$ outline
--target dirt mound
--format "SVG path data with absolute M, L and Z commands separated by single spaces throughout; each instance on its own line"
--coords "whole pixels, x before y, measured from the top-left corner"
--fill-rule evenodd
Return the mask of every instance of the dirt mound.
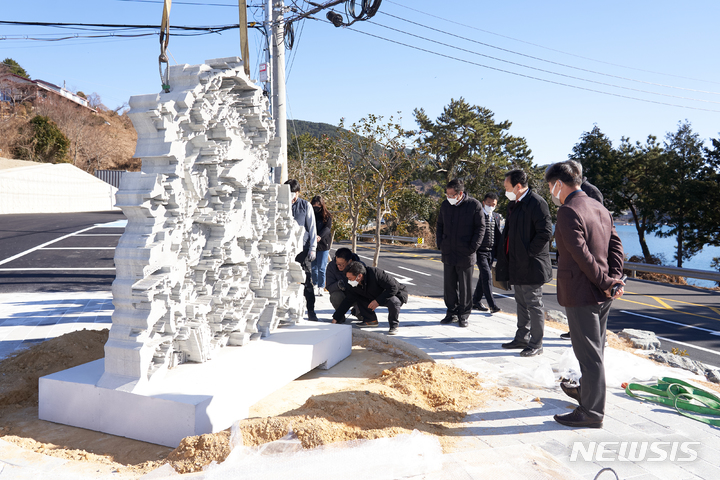
M 2 379 L 0 386 L 0 407 L 13 404 L 37 404 L 38 398 L 38 378 L 47 375 L 105 357 L 104 356 L 104 345 L 108 338 L 108 330 L 82 330 L 60 336 L 33 346 L 0 361 L 0 372 Z
M 469 410 L 482 404 L 486 397 L 503 393 L 495 387 L 483 387 L 476 375 L 451 366 L 421 359 L 397 346 L 364 337 L 355 338 L 351 356 L 333 368 L 333 377 L 321 372 L 310 372 L 288 390 L 271 401 L 289 407 L 239 422 L 239 432 L 245 445 L 255 446 L 280 439 L 292 430 L 305 448 L 348 440 L 390 437 L 416 430 L 440 437 L 441 444 L 449 451 L 463 429 L 462 420 Z M 224 461 L 230 453 L 230 430 L 187 438 L 175 449 L 69 426 L 42 421 L 37 418 L 38 377 L 102 358 L 109 331 L 82 330 L 37 344 L 0 362 L 0 416 L 3 420 L 0 429 L 0 438 L 28 450 L 60 458 L 85 462 L 96 465 L 99 471 L 137 477 L 168 462 L 180 473 L 200 471 L 207 464 Z M 286 396 L 299 399 L 281 402 Z
M 441 436 L 462 428 L 460 423 L 469 410 L 482 404 L 487 395 L 476 375 L 449 365 L 421 362 L 384 370 L 378 378 L 365 380 L 353 389 L 312 396 L 301 407 L 279 416 L 247 419 L 239 422 L 239 429 L 245 446 L 255 446 L 280 439 L 290 431 L 294 432 L 304 448 L 312 448 L 330 443 L 360 439 L 371 439 L 407 434 L 415 430 Z M 229 442 L 230 432 L 226 431 L 221 434 L 186 438 L 168 458 L 173 467 L 180 473 L 194 472 L 213 461 L 222 462 L 230 452 Z

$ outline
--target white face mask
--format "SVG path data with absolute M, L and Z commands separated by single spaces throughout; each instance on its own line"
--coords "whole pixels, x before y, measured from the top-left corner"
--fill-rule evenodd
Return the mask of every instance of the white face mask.
M 492 214 L 495 209 L 495 207 L 486 205 L 484 205 L 484 208 L 488 215 Z
M 559 179 L 553 186 L 551 190 L 552 199 L 553 203 L 557 206 L 562 206 L 562 203 L 559 198 L 559 193 L 561 192 L 558 192 L 558 196 L 555 195 L 555 189 L 559 182 Z M 562 184 L 561 187 L 562 189 Z
M 359 283 L 357 280 L 348 280 L 349 285 L 351 285 L 353 287 L 357 287 Z
M 457 199 L 453 198 L 447 197 L 448 202 L 452 205 L 455 205 L 458 201 Z
M 507 198 L 511 201 L 515 201 L 516 199 L 516 195 L 514 192 L 510 191 L 506 191 L 505 194 Z

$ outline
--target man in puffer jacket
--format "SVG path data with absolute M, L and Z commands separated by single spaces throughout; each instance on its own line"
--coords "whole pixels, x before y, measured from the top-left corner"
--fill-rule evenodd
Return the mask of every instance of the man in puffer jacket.
M 447 312 L 440 324 L 449 324 L 457 320 L 460 327 L 467 327 L 472 307 L 472 278 L 474 266 L 476 262 L 476 252 L 482 240 L 485 230 L 485 216 L 482 211 L 481 203 L 464 192 L 464 183 L 459 179 L 453 179 L 447 184 L 446 191 L 447 199 L 442 202 L 436 228 L 436 246 L 441 250 L 444 267 L 444 296 Z
M 334 259 L 328 263 L 326 271 L 326 287 L 330 295 L 330 300 L 334 309 L 337 309 L 345 298 L 347 286 L 347 280 L 345 272 L 349 264 L 355 261 L 365 264 L 360 259 L 357 254 L 353 253 L 349 248 L 343 247 L 336 251 Z

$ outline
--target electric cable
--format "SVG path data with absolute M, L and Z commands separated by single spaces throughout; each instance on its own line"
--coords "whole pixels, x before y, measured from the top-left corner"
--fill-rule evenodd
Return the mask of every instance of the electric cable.
M 663 87 L 683 90 L 716 95 L 720 95 L 720 92 L 714 92 L 675 86 L 640 80 L 596 71 L 549 60 L 496 46 L 459 35 L 406 19 L 384 12 L 379 12 L 384 15 L 431 30 L 481 45 L 506 52 L 544 62 L 564 67 L 609 77 L 640 83 Z
M 477 66 L 521 77 L 566 87 L 622 98 L 634 100 L 643 102 L 689 109 L 720 113 L 720 110 L 716 110 L 669 103 L 646 99 L 588 88 L 533 76 L 489 66 L 449 55 L 436 52 L 394 40 L 389 39 L 373 34 L 352 28 L 346 28 L 351 31 L 416 50 L 468 64 Z M 323 22 L 330 23 L 324 20 L 312 18 Z
M 372 21 L 370 23 L 390 30 L 440 45 L 505 63 L 558 76 L 586 82 L 643 93 L 673 98 L 709 103 L 720 104 L 720 101 L 707 100 L 655 92 L 593 80 L 566 74 L 556 72 L 511 61 L 477 52 L 460 47 L 435 40 L 398 29 Z
M 181 4 L 185 5 L 200 6 L 208 6 L 225 7 L 236 8 L 238 7 L 237 3 L 233 4 L 221 4 L 209 3 L 195 2 L 179 1 L 175 0 L 172 2 L 176 5 Z M 159 3 L 163 3 L 163 0 L 115 0 L 122 2 L 145 3 L 149 3 L 154 4 Z M 261 7 L 261 5 L 247 5 L 248 8 L 254 8 Z
M 392 0 L 385 0 L 385 1 L 409 10 L 441 20 L 461 26 L 515 41 L 570 56 L 605 64 L 612 66 L 654 74 L 668 76 L 690 80 L 716 84 L 720 84 L 720 82 L 704 79 L 700 79 L 672 74 L 636 68 L 595 59 L 588 57 L 567 52 L 505 35 L 494 32 L 458 22 L 432 14 L 404 5 Z
M 284 26 L 283 32 L 285 45 L 287 50 L 292 50 L 295 40 L 294 23 L 289 23 Z
M 297 55 L 297 47 L 293 51 L 292 56 L 289 63 L 286 74 L 286 85 L 289 80 L 291 71 L 294 64 L 294 61 Z M 298 46 L 304 30 L 305 23 L 304 18 L 300 23 L 300 30 L 298 34 L 297 42 Z

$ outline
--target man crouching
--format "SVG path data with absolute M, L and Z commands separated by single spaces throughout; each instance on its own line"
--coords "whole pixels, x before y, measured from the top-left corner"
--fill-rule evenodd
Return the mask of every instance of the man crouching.
M 378 306 L 384 306 L 388 308 L 389 335 L 397 334 L 399 323 L 399 315 L 402 304 L 407 303 L 408 297 L 406 289 L 387 273 L 379 268 L 371 267 L 365 267 L 361 262 L 353 261 L 345 269 L 348 285 L 345 290 L 345 298 L 333 315 L 333 323 L 344 323 L 346 311 L 355 303 L 359 316 L 365 320 L 357 326 L 362 327 L 371 327 L 379 325 L 375 311 Z

